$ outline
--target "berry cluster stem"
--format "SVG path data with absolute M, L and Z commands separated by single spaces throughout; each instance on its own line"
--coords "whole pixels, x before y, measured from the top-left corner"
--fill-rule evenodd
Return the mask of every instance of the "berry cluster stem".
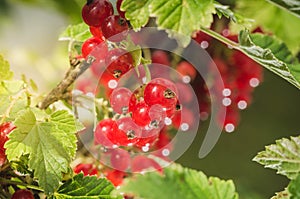
M 201 27 L 201 31 L 220 41 L 228 46 L 229 46 L 234 49 L 240 50 L 239 45 L 239 44 L 227 38 L 212 30 L 205 28 Z
M 71 64 L 71 66 L 64 78 L 44 99 L 44 100 L 37 105 L 41 109 L 45 109 L 55 102 L 62 99 L 66 99 L 68 95 L 68 89 L 80 75 L 86 71 L 91 65 L 94 62 L 95 58 L 91 56 L 89 56 L 85 61 L 79 62 L 74 65 Z

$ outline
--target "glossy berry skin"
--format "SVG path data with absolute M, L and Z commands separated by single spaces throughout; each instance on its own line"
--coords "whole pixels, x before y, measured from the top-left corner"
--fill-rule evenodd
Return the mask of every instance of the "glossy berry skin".
M 160 130 L 161 129 L 154 129 L 156 128 L 149 130 L 143 129 L 141 135 L 138 140 L 138 141 L 135 145 L 136 147 L 141 148 L 146 146 L 150 147 L 154 145 L 158 139 L 159 134 Z
M 97 175 L 98 173 L 97 169 L 96 169 L 95 165 L 91 164 L 79 164 L 74 168 L 74 172 L 77 174 L 81 172 L 83 172 L 84 176 L 93 175 Z
M 87 25 L 96 27 L 100 27 L 106 18 L 112 15 L 113 15 L 113 7 L 111 3 L 107 0 L 89 0 L 84 6 L 82 9 L 82 17 L 84 21 Z
M 90 26 L 89 29 L 92 35 L 95 37 L 99 38 L 103 40 L 104 37 L 103 36 L 101 28 L 99 27 Z
M 126 171 L 129 167 L 131 162 L 131 158 L 129 152 L 123 149 L 119 148 L 117 148 L 112 151 L 110 159 L 111 163 L 111 166 L 115 169 L 121 171 Z
M 138 142 L 140 135 L 141 137 L 142 130 L 133 120 L 131 117 L 124 117 L 116 121 L 117 124 L 119 129 L 119 133 L 115 135 L 115 138 L 113 139 L 117 140 L 118 145 L 123 146 L 127 146 L 136 144 L 136 142 Z
M 111 106 L 115 112 L 120 114 L 125 113 L 128 111 L 129 101 L 131 97 L 132 93 L 130 90 L 124 87 L 121 87 L 114 89 L 110 96 L 110 102 Z
M 96 46 L 100 46 L 103 41 L 104 40 L 97 37 L 93 37 L 88 39 L 83 43 L 81 50 L 82 50 L 82 55 L 84 58 L 88 58 L 86 57 L 96 48 L 98 47 Z
M 129 110 L 132 114 L 132 118 L 135 123 L 140 126 L 145 126 L 149 124 L 150 124 L 151 120 L 150 115 L 149 117 L 149 112 L 150 108 L 148 104 L 147 105 L 144 101 L 140 101 L 142 102 L 138 102 L 131 110 Z
M 118 78 L 122 76 L 124 74 L 129 71 L 129 69 L 133 67 L 133 59 L 130 53 L 123 49 L 119 48 L 112 49 L 114 50 L 109 51 L 106 57 L 105 62 L 107 67 L 106 70 L 110 73 L 116 78 Z
M 105 119 L 101 121 L 98 124 L 94 133 L 95 140 L 96 144 L 100 144 L 106 147 L 113 147 L 113 145 L 118 141 L 113 138 L 116 136 L 113 136 L 119 132 L 118 127 L 115 121 L 111 119 Z
M 161 105 L 162 106 L 167 109 L 174 109 L 176 105 L 178 100 L 177 99 L 178 92 L 176 87 L 175 84 L 170 81 L 166 79 L 161 78 L 157 78 L 152 80 L 146 85 L 144 92 L 144 99 L 146 103 L 150 106 L 157 104 Z
M 0 125 L 0 148 L 4 148 L 4 145 L 5 143 L 8 139 L 7 135 L 13 130 L 16 128 L 11 122 L 7 122 Z
M 128 33 L 128 30 L 129 28 L 127 23 L 126 20 L 118 15 L 113 15 L 106 18 L 101 27 L 102 31 L 104 37 L 110 41 L 115 42 L 119 42 L 125 39 Z
M 11 199 L 34 199 L 34 196 L 32 192 L 28 190 L 22 189 L 21 190 L 17 190 L 12 196 Z
M 122 184 L 123 180 L 126 175 L 126 173 L 122 171 L 117 170 L 113 170 L 109 172 L 108 172 L 106 176 L 108 180 L 110 180 L 114 186 L 118 186 Z

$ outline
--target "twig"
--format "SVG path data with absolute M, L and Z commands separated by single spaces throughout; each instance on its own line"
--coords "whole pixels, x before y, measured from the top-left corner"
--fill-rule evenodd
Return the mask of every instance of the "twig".
M 80 75 L 88 69 L 95 60 L 94 56 L 90 56 L 85 60 L 76 64 L 78 65 L 74 67 L 74 66 L 70 68 L 66 74 L 65 78 L 46 96 L 42 102 L 37 105 L 41 109 L 45 109 L 55 102 L 59 100 L 64 99 L 65 96 L 68 91 L 68 89 Z

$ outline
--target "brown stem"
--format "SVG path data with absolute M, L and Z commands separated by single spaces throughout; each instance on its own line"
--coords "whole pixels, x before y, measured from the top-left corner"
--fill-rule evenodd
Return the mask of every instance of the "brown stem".
M 45 109 L 55 102 L 59 100 L 64 99 L 67 94 L 68 90 L 68 89 L 81 74 L 86 71 L 95 60 L 95 58 L 91 56 L 90 55 L 87 59 L 81 62 L 77 63 L 77 66 L 74 67 L 74 66 L 69 69 L 64 78 L 49 94 L 45 97 L 43 101 L 38 104 L 39 109 Z

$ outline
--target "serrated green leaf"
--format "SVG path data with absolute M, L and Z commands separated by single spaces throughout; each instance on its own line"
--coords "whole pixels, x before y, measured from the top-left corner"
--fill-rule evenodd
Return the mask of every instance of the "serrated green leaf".
M 190 42 L 192 33 L 200 29 L 200 27 L 204 27 L 209 28 L 213 20 L 213 15 L 215 12 L 215 8 L 212 0 L 175 0 L 171 1 L 167 0 L 153 0 L 151 6 L 150 4 L 151 16 L 156 17 L 156 21 L 159 29 L 166 29 L 169 35 L 170 36 L 180 41 L 183 46 L 187 46 Z M 189 19 L 188 23 L 187 23 L 186 19 Z
M 12 79 L 13 75 L 13 73 L 14 72 L 10 71 L 10 67 L 8 61 L 5 60 L 1 54 L 0 57 L 0 82 L 4 80 L 8 80 Z
M 265 166 L 265 168 L 269 168 L 277 170 L 277 173 L 280 174 L 287 176 L 290 179 L 295 179 L 300 172 L 300 137 L 292 137 L 289 139 L 284 138 L 276 141 L 276 144 L 271 144 L 273 145 L 266 146 L 266 150 L 259 153 L 258 154 L 253 160 Z
M 289 192 L 287 191 L 289 190 L 284 190 L 284 191 L 276 193 L 277 194 L 270 199 L 290 199 L 291 196 Z
M 295 86 L 300 90 L 300 81 L 298 81 L 298 76 L 299 76 L 294 69 L 292 74 L 289 63 L 285 63 L 284 60 L 291 63 L 292 59 L 290 56 L 289 52 L 284 44 L 279 42 L 275 39 L 265 35 L 261 38 L 257 35 L 253 35 L 253 37 L 250 37 L 249 31 L 245 30 L 240 32 L 239 37 L 239 42 L 240 44 L 239 49 L 248 56 L 266 68 L 285 79 Z
M 138 197 L 150 199 L 165 198 L 172 198 L 193 199 L 197 198 L 206 199 L 237 199 L 239 195 L 235 192 L 235 188 L 233 183 L 231 180 L 227 181 L 221 180 L 219 178 L 213 177 L 208 178 L 201 172 L 183 167 L 174 163 L 172 166 L 166 167 L 164 171 L 164 175 L 154 172 L 147 173 L 143 175 L 138 175 L 131 179 L 126 180 L 125 184 L 121 187 L 120 192 L 131 193 L 138 196 Z
M 300 197 L 300 175 L 298 175 L 295 179 L 291 181 L 288 187 L 288 190 L 291 195 L 290 199 L 299 199 Z
M 88 26 L 84 23 L 79 23 L 81 24 L 73 25 L 69 25 L 64 31 L 64 32 L 60 34 L 59 39 L 61 41 L 72 41 L 83 42 L 92 36 L 89 30 L 89 26 Z
M 24 155 L 29 154 L 29 165 L 30 169 L 34 170 L 34 175 L 38 180 L 39 184 L 44 190 L 47 195 L 54 192 L 58 188 L 59 184 L 62 179 L 62 173 L 67 173 L 69 168 L 69 164 L 76 151 L 76 136 L 75 134 L 77 130 L 73 116 L 64 111 L 58 111 L 47 117 L 44 114 L 38 112 L 42 110 L 30 109 L 20 112 L 18 117 L 14 123 L 17 128 L 9 134 L 9 140 L 5 145 L 7 157 L 9 161 L 15 161 Z
M 126 11 L 125 16 L 130 22 L 134 30 L 138 30 L 142 27 L 146 25 L 149 19 L 149 5 L 152 0 L 141 0 L 137 1 L 129 0 L 125 0 L 122 2 L 121 9 L 125 11 Z
M 57 111 L 52 114 L 51 115 L 50 121 L 55 124 L 57 129 L 54 133 L 56 137 L 61 137 L 59 138 L 63 141 L 62 144 L 64 148 L 72 158 L 75 156 L 76 150 L 76 145 L 77 139 L 75 135 L 74 136 L 75 133 L 80 131 L 84 129 L 84 126 L 80 123 L 75 120 L 74 117 L 65 110 L 59 110 L 61 111 Z M 70 134 L 73 134 L 71 137 Z
M 251 39 L 253 42 L 255 44 L 265 49 L 270 49 L 276 58 L 288 64 L 291 64 L 296 62 L 297 61 L 292 54 L 286 45 L 286 44 L 281 41 L 273 36 L 261 34 L 260 33 L 250 34 Z
M 126 11 L 125 17 L 131 22 L 134 29 L 138 29 L 147 24 L 149 16 L 156 18 L 156 22 L 159 29 L 165 29 L 168 33 L 170 37 L 175 38 L 179 41 L 181 45 L 186 46 L 190 43 L 192 32 L 199 30 L 201 26 L 202 27 L 209 27 L 213 21 L 213 14 L 215 13 L 215 9 L 214 4 L 212 0 L 175 0 L 171 1 L 167 0 L 144 0 L 140 1 L 130 0 L 125 0 L 122 4 L 122 9 Z M 187 23 L 186 19 L 189 19 L 189 22 Z
M 64 183 L 52 197 L 52 199 L 106 199 L 111 199 L 116 198 L 111 196 L 111 192 L 114 190 L 114 186 L 107 180 L 104 178 L 98 178 L 94 176 L 88 176 L 84 177 L 82 173 L 81 173 Z
M 279 7 L 285 9 L 289 11 L 296 16 L 300 18 L 300 1 L 298 0 L 268 0 L 268 1 L 273 3 Z
M 300 81 L 300 65 L 296 57 L 295 58 L 289 49 L 288 49 L 287 45 L 278 39 L 273 36 L 266 35 L 260 34 L 252 34 L 251 37 L 253 43 L 265 49 L 270 49 L 276 58 L 284 62 L 287 66 L 290 72 L 299 83 Z

